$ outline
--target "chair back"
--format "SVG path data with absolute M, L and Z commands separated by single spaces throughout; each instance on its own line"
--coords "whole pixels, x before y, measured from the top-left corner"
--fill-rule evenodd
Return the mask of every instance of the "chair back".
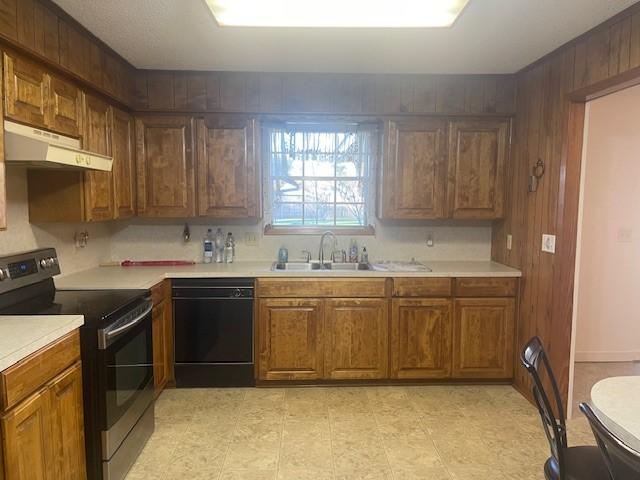
M 605 463 L 613 480 L 636 480 L 640 479 L 640 453 L 630 448 L 603 424 L 589 405 L 585 403 L 580 403 L 580 409 L 587 418 L 594 434 L 596 441 L 601 452 Z
M 533 380 L 533 396 L 540 415 L 545 433 L 550 446 L 551 454 L 555 459 L 559 468 L 561 478 L 564 478 L 564 459 L 567 446 L 566 421 L 562 401 L 557 383 L 547 356 L 539 338 L 534 336 L 526 345 L 521 355 L 521 361 Z M 545 378 L 551 386 L 553 399 L 552 403 L 544 385 Z

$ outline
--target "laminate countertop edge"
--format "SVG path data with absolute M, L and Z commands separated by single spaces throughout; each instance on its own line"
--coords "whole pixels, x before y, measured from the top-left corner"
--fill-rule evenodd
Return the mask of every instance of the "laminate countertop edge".
M 261 278 L 265 277 L 276 278 L 387 278 L 391 277 L 442 278 L 482 277 L 486 278 L 495 277 L 507 278 L 522 277 L 519 270 L 492 261 L 463 261 L 455 262 L 443 261 L 439 262 L 423 262 L 433 270 L 429 272 L 366 271 L 315 271 L 277 272 L 271 270 L 272 262 L 237 262 L 230 264 L 201 264 L 173 267 L 136 267 L 102 266 L 67 275 L 61 275 L 54 280 L 58 289 L 80 290 L 103 289 L 148 289 L 167 278 Z
M 27 315 L 25 316 L 0 316 L 0 371 L 6 370 L 42 348 L 56 341 L 84 324 L 84 316 L 80 315 Z

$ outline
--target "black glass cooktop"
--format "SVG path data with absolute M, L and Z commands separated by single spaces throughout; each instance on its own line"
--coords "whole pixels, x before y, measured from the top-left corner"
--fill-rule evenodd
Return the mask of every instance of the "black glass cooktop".
M 45 292 L 41 292 L 37 295 L 10 306 L 0 309 L 0 315 L 85 315 L 85 326 L 100 326 L 105 319 L 136 302 L 149 293 L 147 290 L 51 290 Z

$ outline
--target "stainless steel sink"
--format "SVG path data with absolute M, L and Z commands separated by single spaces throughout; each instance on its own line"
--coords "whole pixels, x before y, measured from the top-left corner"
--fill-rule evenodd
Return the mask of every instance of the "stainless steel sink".
M 327 262 L 322 264 L 316 261 L 317 262 L 290 262 L 284 263 L 274 262 L 271 269 L 273 271 L 363 271 L 372 270 L 370 263 L 337 263 Z

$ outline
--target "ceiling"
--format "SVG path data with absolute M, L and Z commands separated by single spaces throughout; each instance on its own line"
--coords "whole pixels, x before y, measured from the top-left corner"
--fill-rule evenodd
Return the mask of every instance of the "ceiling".
M 61 7 L 136 67 L 148 69 L 266 71 L 380 73 L 513 73 L 561 45 L 633 4 L 637 0 L 472 0 L 452 28 L 446 29 L 325 29 L 218 27 L 203 0 L 53 0 Z

